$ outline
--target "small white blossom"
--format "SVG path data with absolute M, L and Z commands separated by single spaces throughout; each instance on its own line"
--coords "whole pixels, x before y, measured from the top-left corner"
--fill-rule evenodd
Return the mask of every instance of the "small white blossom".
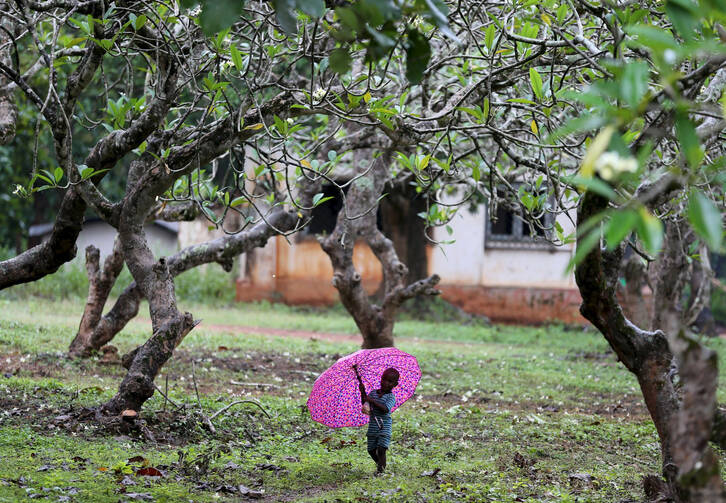
M 288 118 L 287 121 L 287 123 L 291 125 L 294 124 L 294 119 L 292 118 Z
M 423 18 L 420 16 L 415 16 L 411 21 L 411 26 L 415 28 L 419 28 L 422 24 L 423 22 Z
M 666 49 L 663 54 L 664 61 L 669 64 L 674 64 L 676 61 L 676 54 L 674 50 L 670 49 Z
M 201 6 L 196 6 L 196 7 L 190 10 L 189 9 L 188 15 L 191 17 L 196 17 L 200 15 L 201 13 Z
M 639 167 L 636 159 L 630 156 L 628 157 L 621 157 L 617 152 L 605 152 L 600 156 L 595 165 L 595 169 L 602 179 L 608 181 L 612 180 L 623 173 L 635 173 Z
M 23 187 L 22 186 L 18 184 L 13 192 L 13 195 L 17 195 L 21 193 L 23 191 Z
M 320 88 L 319 88 L 315 90 L 313 94 L 313 98 L 317 101 L 318 101 L 322 100 L 326 93 L 324 89 Z

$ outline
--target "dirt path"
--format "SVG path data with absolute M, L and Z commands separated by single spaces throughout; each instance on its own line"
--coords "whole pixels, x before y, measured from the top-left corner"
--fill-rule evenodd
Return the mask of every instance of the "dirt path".
M 344 342 L 361 343 L 361 336 L 357 334 L 334 333 L 309 331 L 293 329 L 284 329 L 267 327 L 240 325 L 218 324 L 202 322 L 199 326 L 203 329 L 215 332 L 226 332 L 234 335 L 249 334 L 254 334 L 272 337 L 288 337 L 309 340 L 320 340 L 330 342 Z M 402 337 L 397 340 L 404 340 L 409 342 L 429 344 L 444 344 L 460 346 L 466 346 L 483 344 L 482 342 L 468 341 L 459 341 L 428 339 L 424 339 L 416 337 Z M 151 325 L 150 319 L 145 318 L 137 318 L 137 321 Z

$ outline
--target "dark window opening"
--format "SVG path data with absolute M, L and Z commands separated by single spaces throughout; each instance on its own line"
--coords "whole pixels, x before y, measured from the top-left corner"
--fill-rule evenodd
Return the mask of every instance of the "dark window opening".
M 334 231 L 337 221 L 338 215 L 343 208 L 343 201 L 340 188 L 332 184 L 325 184 L 322 188 L 323 198 L 331 197 L 332 198 L 320 204 L 311 210 L 311 215 L 312 219 L 307 226 L 304 235 L 330 234 Z M 376 224 L 378 229 L 382 231 L 382 220 L 380 207 L 379 205 L 376 216 Z M 349 186 L 344 186 L 341 191 L 345 194 L 348 193 Z
M 318 234 L 331 234 L 335 228 L 338 214 L 343 207 L 343 202 L 339 188 L 331 184 L 327 184 L 322 187 L 323 198 L 332 197 L 332 199 L 326 201 L 313 208 L 311 212 L 312 219 L 307 227 L 307 234 L 315 235 Z M 347 193 L 348 187 L 344 187 L 342 192 Z
M 497 207 L 496 221 L 491 221 L 491 234 L 496 235 L 512 235 L 514 230 L 513 223 L 513 213 L 508 209 L 502 206 Z
M 487 208 L 485 242 L 487 247 L 507 247 L 511 245 L 519 246 L 524 245 L 548 246 L 546 239 L 549 235 L 549 231 L 554 223 L 554 215 L 546 211 L 536 217 L 536 221 L 532 225 L 524 219 L 518 208 L 513 209 L 503 204 L 499 204 L 496 211 L 496 218 L 488 212 L 491 208 Z M 540 190 L 547 190 L 543 185 Z M 540 208 L 537 213 L 543 212 Z

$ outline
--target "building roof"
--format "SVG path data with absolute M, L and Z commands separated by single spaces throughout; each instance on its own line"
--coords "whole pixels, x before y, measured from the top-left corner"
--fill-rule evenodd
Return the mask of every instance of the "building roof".
M 54 223 L 45 223 L 41 224 L 31 225 L 29 229 L 29 237 L 41 237 L 51 232 L 54 225 Z M 179 222 L 168 222 L 160 220 L 156 220 L 151 223 L 173 234 L 178 234 L 179 230 Z M 84 221 L 84 225 L 98 222 L 105 223 L 99 218 L 93 217 Z

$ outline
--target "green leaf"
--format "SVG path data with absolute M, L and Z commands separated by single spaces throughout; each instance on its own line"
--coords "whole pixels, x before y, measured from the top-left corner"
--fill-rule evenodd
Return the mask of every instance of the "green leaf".
M 323 193 L 318 193 L 314 195 L 312 202 L 314 207 L 316 207 L 321 204 L 334 198 L 331 196 L 326 197 L 325 198 Z
M 237 70 L 240 71 L 243 69 L 243 63 L 242 56 L 240 52 L 233 43 L 230 47 L 230 55 L 233 62 Z
M 657 254 L 660 250 L 663 237 L 663 225 L 661 221 L 650 213 L 642 206 L 638 213 L 638 219 L 636 225 L 637 234 L 642 241 L 647 252 L 652 255 Z
M 294 0 L 273 0 L 273 5 L 275 9 L 278 22 L 284 31 L 288 34 L 297 34 L 297 19 L 296 17 Z
M 138 16 L 133 22 L 135 30 L 137 30 L 137 31 L 143 27 L 147 20 L 146 16 L 142 14 L 142 15 Z
M 535 68 L 530 68 L 529 72 L 530 78 L 530 84 L 533 92 L 538 99 L 541 100 L 544 98 L 543 87 L 543 83 L 542 79 L 540 75 Z
M 637 223 L 639 218 L 638 213 L 632 210 L 621 210 L 613 213 L 604 230 L 608 250 L 612 250 L 629 234 L 630 234 Z
M 352 59 L 347 49 L 341 48 L 336 48 L 329 54 L 329 66 L 335 73 L 344 74 L 351 70 L 352 63 Z
M 296 4 L 299 9 L 306 14 L 312 17 L 318 18 L 322 17 L 325 12 L 325 4 L 323 0 L 296 0 Z
M 329 152 L 328 150 L 327 156 L 330 162 L 331 161 L 335 161 L 337 157 L 337 152 L 334 150 L 330 150 Z
M 451 30 L 448 23 L 448 6 L 441 0 L 424 0 L 428 8 L 430 16 L 436 25 L 445 36 L 458 43 L 461 41 Z
M 490 53 L 492 50 L 496 33 L 496 29 L 494 24 L 490 24 L 485 33 L 485 38 L 484 43 Z
M 61 167 L 57 167 L 54 171 L 53 175 L 56 182 L 60 182 L 63 176 L 64 172 L 64 171 Z
M 692 40 L 701 15 L 699 11 L 698 5 L 690 0 L 666 0 L 665 5 L 665 10 L 674 27 L 678 34 L 682 36 L 687 41 Z
M 228 28 L 240 18 L 244 12 L 244 4 L 242 0 L 215 0 L 211 1 L 206 1 L 202 3 L 202 11 L 199 16 L 198 21 L 205 35 L 210 36 L 215 34 Z
M 688 219 L 696 233 L 700 236 L 712 251 L 716 252 L 720 251 L 721 247 L 723 234 L 721 214 L 711 200 L 700 191 L 694 189 L 690 194 L 688 204 Z
M 665 50 L 670 49 L 674 51 L 678 51 L 679 45 L 669 31 L 658 28 L 648 25 L 641 24 L 626 27 L 625 31 L 631 36 L 636 36 L 637 40 L 636 44 L 641 44 L 647 47 L 655 54 L 662 54 Z
M 595 228 L 582 238 L 577 240 L 575 255 L 573 257 L 570 261 L 567 267 L 567 271 L 569 272 L 573 270 L 575 266 L 582 262 L 587 255 L 599 244 L 600 236 L 600 228 Z
M 617 195 L 608 183 L 598 178 L 592 177 L 588 177 L 577 175 L 570 176 L 563 176 L 559 179 L 569 184 L 585 188 L 589 191 L 596 193 L 606 198 L 611 201 L 617 200 Z
M 416 30 L 409 30 L 408 35 L 408 44 L 406 50 L 406 77 L 411 84 L 418 84 L 422 79 L 431 55 L 431 51 L 428 40 L 420 33 Z
M 678 111 L 676 115 L 675 125 L 677 138 L 680 143 L 681 151 L 691 167 L 695 169 L 699 167 L 704 155 L 696 130 L 692 122 L 689 118 L 686 112 Z
M 648 64 L 642 61 L 636 62 L 628 62 L 625 66 L 620 82 L 620 93 L 622 100 L 632 108 L 636 109 L 648 89 L 649 71 Z
M 342 25 L 356 32 L 360 30 L 360 25 L 359 20 L 357 15 L 353 9 L 349 7 L 338 7 L 334 10 L 339 19 Z
M 479 166 L 475 163 L 472 167 L 472 178 L 477 182 L 480 180 L 481 176 L 481 172 Z
M 230 207 L 234 207 L 238 206 L 247 202 L 247 198 L 243 196 L 241 196 L 232 200 L 229 205 Z

